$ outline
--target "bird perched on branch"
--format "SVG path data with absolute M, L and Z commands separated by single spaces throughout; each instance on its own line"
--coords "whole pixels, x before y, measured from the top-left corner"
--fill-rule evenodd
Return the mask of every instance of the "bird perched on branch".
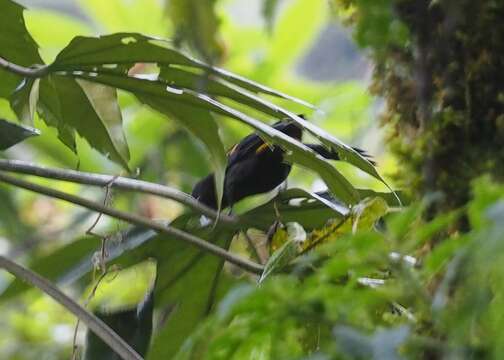
M 267 144 L 258 134 L 252 132 L 229 150 L 224 185 L 224 193 L 221 208 L 225 208 L 232 205 L 246 197 L 271 191 L 285 181 L 291 170 L 292 165 L 284 161 L 284 151 L 280 146 Z M 212 173 L 195 184 L 191 195 L 209 207 L 216 209 L 217 205 L 214 174 Z M 300 141 L 302 137 L 302 130 L 295 122 L 288 120 L 280 120 L 272 127 L 295 139 Z M 327 159 L 339 160 L 338 153 L 319 144 L 304 144 Z M 369 157 L 362 149 L 353 148 L 364 156 Z

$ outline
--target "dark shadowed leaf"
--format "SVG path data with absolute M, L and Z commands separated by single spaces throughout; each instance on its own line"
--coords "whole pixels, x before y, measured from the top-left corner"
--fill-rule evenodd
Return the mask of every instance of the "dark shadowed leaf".
M 58 133 L 58 137 L 62 143 L 66 145 L 72 152 L 76 153 L 75 129 L 66 122 L 64 117 L 69 115 L 65 113 L 61 103 L 62 101 L 58 94 L 57 87 L 58 81 L 56 77 L 50 75 L 40 80 L 39 93 L 39 100 L 37 109 L 40 117 L 48 126 L 56 128 Z
M 41 133 L 39 131 L 33 128 L 28 127 L 19 125 L 2 119 L 0 119 L 0 150 L 5 150 L 10 147 L 30 137 L 37 136 Z

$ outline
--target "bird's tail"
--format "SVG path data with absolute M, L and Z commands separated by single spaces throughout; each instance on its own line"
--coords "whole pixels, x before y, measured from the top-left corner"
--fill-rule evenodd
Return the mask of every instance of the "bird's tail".
M 304 144 L 322 156 L 327 159 L 334 160 L 340 160 L 339 154 L 335 151 L 324 146 L 319 144 Z M 353 147 L 353 149 L 365 158 L 372 164 L 375 166 L 376 164 L 371 155 L 369 155 L 366 151 L 356 147 Z

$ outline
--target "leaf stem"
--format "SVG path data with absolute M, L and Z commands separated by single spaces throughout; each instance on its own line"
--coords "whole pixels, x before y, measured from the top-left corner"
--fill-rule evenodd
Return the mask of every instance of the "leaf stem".
M 231 253 L 222 248 L 184 231 L 164 225 L 141 216 L 124 212 L 74 195 L 69 194 L 50 188 L 19 179 L 0 171 L 0 181 L 34 192 L 75 204 L 89 209 L 94 211 L 101 212 L 107 215 L 142 227 L 149 228 L 162 233 L 172 236 L 177 239 L 188 243 L 236 265 L 241 268 L 252 273 L 261 274 L 263 270 L 263 266 L 254 262 Z
M 34 67 L 26 67 L 18 65 L 8 61 L 0 56 L 0 67 L 10 72 L 24 77 L 33 78 L 39 78 L 43 77 L 49 73 L 49 66 L 45 65 Z
M 109 327 L 102 321 L 93 314 L 87 311 L 72 299 L 66 295 L 53 284 L 46 279 L 37 274 L 0 255 L 0 267 L 11 273 L 16 277 L 33 285 L 38 288 L 51 297 L 71 312 L 87 325 L 89 329 L 95 333 L 99 337 L 119 355 L 125 360 L 143 360 L 143 358 Z
M 109 185 L 118 189 L 132 191 L 154 195 L 174 200 L 185 205 L 202 214 L 226 224 L 236 224 L 240 221 L 236 216 L 232 216 L 221 213 L 220 215 L 212 209 L 199 202 L 191 196 L 183 192 L 173 188 L 153 183 L 126 177 L 107 175 L 62 169 L 49 168 L 27 162 L 16 160 L 8 160 L 0 159 L 0 170 L 5 171 L 19 173 L 58 180 L 65 181 L 87 185 L 103 187 Z

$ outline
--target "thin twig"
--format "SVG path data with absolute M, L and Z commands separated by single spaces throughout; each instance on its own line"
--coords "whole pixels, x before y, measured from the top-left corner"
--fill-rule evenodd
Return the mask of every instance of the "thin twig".
M 94 296 L 97 290 L 99 285 L 108 272 L 106 264 L 107 251 L 106 253 L 107 235 L 104 236 L 97 234 L 93 231 L 99 222 L 103 214 L 100 211 L 96 219 L 90 227 L 86 232 L 86 234 L 91 235 L 97 237 L 101 239 L 101 244 L 99 264 L 98 267 L 101 272 L 100 276 L 93 287 L 91 292 L 85 302 L 84 307 L 86 308 L 89 303 Z M 77 319 L 74 331 L 72 346 L 72 351 L 71 360 L 77 360 L 77 352 L 78 348 L 76 343 L 77 341 L 77 335 L 80 323 L 80 319 Z M 111 185 L 117 177 L 116 175 L 106 186 L 106 189 L 103 204 L 105 206 L 109 206 L 110 202 Z
M 25 67 L 12 63 L 1 57 L 0 58 L 0 67 L 10 72 L 24 77 L 35 78 L 40 78 L 47 75 L 49 72 L 49 67 L 44 65 L 39 66 L 32 68 Z
M 236 216 L 231 216 L 221 213 L 220 215 L 212 209 L 199 202 L 191 196 L 183 192 L 173 188 L 153 183 L 125 177 L 99 174 L 63 169 L 48 168 L 31 163 L 17 160 L 10 160 L 0 159 L 0 170 L 31 175 L 93 186 L 106 186 L 113 180 L 112 186 L 119 189 L 144 193 L 158 196 L 176 201 L 190 207 L 197 212 L 227 224 L 236 224 L 239 220 Z
M 51 297 L 84 322 L 88 327 L 92 331 L 117 353 L 123 360 L 142 360 L 144 359 L 121 338 L 101 320 L 91 313 L 87 311 L 72 299 L 59 290 L 57 287 L 46 279 L 31 271 L 0 255 L 0 267 L 6 270 L 18 278 L 35 286 Z
M 192 245 L 224 259 L 247 271 L 257 274 L 262 274 L 263 266 L 254 262 L 231 253 L 220 247 L 193 235 L 172 227 L 167 226 L 138 215 L 128 213 L 112 208 L 107 207 L 95 202 L 50 188 L 19 179 L 0 171 L 0 181 L 38 193 L 69 202 L 98 212 L 102 212 L 107 215 L 142 227 L 149 228 L 168 235 Z

